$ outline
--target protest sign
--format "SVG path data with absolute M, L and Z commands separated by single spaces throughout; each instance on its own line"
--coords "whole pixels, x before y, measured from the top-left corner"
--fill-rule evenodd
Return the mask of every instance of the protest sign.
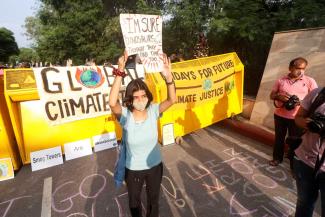
M 75 66 L 73 67 L 56 67 L 34 68 L 33 69 L 37 85 L 38 93 L 42 102 L 44 114 L 49 125 L 56 125 L 78 120 L 111 114 L 110 108 L 108 103 L 109 99 L 109 93 L 115 77 L 112 73 L 112 68 L 100 66 Z M 123 79 L 122 85 L 123 89 L 131 80 L 144 77 L 143 67 L 141 72 L 135 69 L 129 69 L 126 71 L 128 76 Z
M 191 60 L 190 61 L 180 62 L 172 64 L 172 73 L 176 88 L 177 103 L 172 107 L 175 109 L 190 109 L 213 100 L 217 102 L 221 98 L 229 94 L 234 87 L 235 64 L 233 54 L 216 56 Z
M 125 45 L 128 55 L 138 54 L 145 69 L 146 73 L 154 72 L 158 72 L 162 71 L 162 53 L 163 55 L 162 46 L 162 20 L 161 16 L 157 15 L 130 14 L 120 14 L 120 23 L 123 35 Z

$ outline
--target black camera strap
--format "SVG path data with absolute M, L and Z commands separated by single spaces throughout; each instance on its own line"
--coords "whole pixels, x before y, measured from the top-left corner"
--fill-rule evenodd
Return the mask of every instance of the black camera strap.
M 325 102 L 325 86 L 319 93 L 315 99 L 312 103 L 312 104 L 308 112 L 308 116 L 310 116 L 310 114 L 314 113 L 317 108 L 322 104 Z M 325 152 L 324 150 L 321 158 L 319 158 L 319 154 L 318 153 L 317 158 L 315 163 L 314 172 L 313 170 L 314 177 L 318 177 L 317 176 L 321 167 L 324 162 L 325 158 Z M 319 138 L 319 150 L 321 150 L 322 143 L 324 138 L 325 137 L 321 136 Z

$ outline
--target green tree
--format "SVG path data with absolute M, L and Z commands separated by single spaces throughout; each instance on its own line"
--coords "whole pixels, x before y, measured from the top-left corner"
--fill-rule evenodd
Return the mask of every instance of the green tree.
M 75 64 L 83 64 L 86 58 L 93 58 L 98 56 L 97 50 L 100 47 L 99 42 L 103 34 L 105 20 L 101 19 L 104 15 L 101 2 L 100 0 L 84 1 L 71 1 L 42 0 L 42 5 L 36 17 L 27 19 L 26 22 L 27 34 L 36 41 L 36 49 L 38 53 L 42 58 L 42 61 L 53 62 L 51 63 L 59 62 L 64 63 L 66 59 L 71 58 Z
M 256 95 L 267 58 L 274 32 L 279 31 L 325 26 L 325 1 L 319 0 L 312 0 L 308 1 L 300 0 L 292 0 L 288 1 L 280 0 L 192 0 L 171 0 L 167 6 L 164 14 L 169 18 L 165 23 L 164 36 L 163 34 L 164 49 L 168 52 L 176 52 L 183 50 L 187 59 L 193 58 L 193 54 L 194 46 L 197 41 L 197 34 L 204 32 L 207 37 L 211 55 L 219 54 L 236 51 L 245 66 L 245 94 Z
M 0 28 L 0 61 L 5 62 L 7 62 L 10 56 L 19 53 L 19 50 L 16 42 L 12 32 L 9 30 L 5 28 Z
M 163 43 L 164 51 L 168 53 L 182 53 L 186 59 L 192 59 L 195 45 L 198 39 L 198 34 L 202 32 L 207 36 L 211 55 L 236 51 L 245 66 L 245 94 L 256 95 L 274 33 L 280 31 L 325 26 L 325 0 L 319 0 L 197 0 L 171 0 L 167 1 L 161 0 L 91 0 L 87 1 L 77 0 L 40 0 L 41 6 L 36 16 L 26 19 L 26 27 L 28 35 L 35 41 L 35 48 L 42 61 L 54 63 L 58 61 L 63 62 L 69 58 L 73 59 L 74 64 L 83 64 L 86 58 L 96 58 L 96 62 L 100 64 L 105 60 L 114 61 L 121 53 L 124 46 L 119 21 L 119 13 L 163 14 L 164 19 L 163 28 Z
M 12 65 L 14 66 L 15 65 L 18 63 L 26 62 L 27 63 L 33 63 L 41 61 L 35 50 L 31 48 L 20 48 L 19 51 L 19 55 L 11 55 L 9 58 L 8 62 Z
M 174 0 L 176 1 L 170 1 L 166 6 L 164 27 L 163 34 L 163 44 L 165 51 L 170 54 L 182 52 L 184 56 L 188 59 L 193 58 L 193 51 L 194 47 L 197 42 L 198 33 L 204 30 L 205 24 L 205 18 L 204 14 L 201 9 L 200 9 L 202 5 L 199 0 L 188 0 L 180 1 Z
M 114 60 L 122 52 L 124 45 L 119 23 L 119 14 L 128 12 L 133 13 L 138 13 L 138 11 L 144 13 L 157 12 L 155 5 L 159 5 L 163 1 L 111 1 L 91 0 L 87 1 L 79 0 L 40 0 L 42 4 L 40 9 L 35 17 L 30 17 L 26 19 L 26 27 L 28 36 L 36 41 L 35 49 L 43 61 L 52 62 L 60 62 L 64 63 L 66 59 L 72 58 L 74 64 L 84 64 L 86 59 L 95 58 L 98 64 L 102 63 L 105 59 Z
M 21 62 L 35 62 L 40 60 L 39 56 L 37 55 L 36 51 L 30 48 L 22 48 L 21 47 L 20 52 L 18 56 L 18 61 Z
M 306 1 L 300 0 L 285 1 L 279 0 L 230 0 L 218 2 L 213 12 L 209 24 L 209 28 L 208 35 L 210 48 L 212 53 L 222 53 L 236 51 L 245 66 L 245 90 L 246 94 L 255 95 L 257 92 L 267 58 L 274 32 L 305 28 L 319 27 L 325 25 L 325 2 L 317 0 Z

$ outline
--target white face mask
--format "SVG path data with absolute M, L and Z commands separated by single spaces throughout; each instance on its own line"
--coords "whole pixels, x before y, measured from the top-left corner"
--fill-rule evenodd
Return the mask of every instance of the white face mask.
M 140 101 L 136 100 L 133 101 L 133 106 L 136 110 L 140 111 L 144 111 L 148 102 L 148 99 L 147 98 Z

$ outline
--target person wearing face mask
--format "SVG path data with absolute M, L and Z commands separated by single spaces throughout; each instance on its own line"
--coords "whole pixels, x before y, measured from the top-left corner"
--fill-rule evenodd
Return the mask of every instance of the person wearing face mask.
M 268 163 L 272 166 L 276 166 L 283 161 L 284 154 L 285 138 L 288 132 L 288 137 L 295 138 L 300 137 L 302 133 L 302 129 L 296 126 L 294 120 L 296 114 L 299 109 L 300 105 L 300 101 L 303 100 L 306 95 L 314 89 L 318 87 L 314 79 L 310 77 L 305 75 L 305 71 L 308 64 L 307 59 L 300 57 L 290 60 L 289 67 L 289 73 L 276 81 L 273 87 L 270 95 L 270 99 L 274 101 L 274 104 L 276 108 L 274 112 L 275 143 L 273 147 L 273 159 Z M 292 159 L 294 150 L 288 149 L 288 155 L 289 159 Z M 292 170 L 292 160 L 290 160 L 290 167 Z
M 128 57 L 126 52 L 118 59 L 118 69 L 113 69 L 113 73 L 115 77 L 111 90 L 109 100 L 109 105 L 113 113 L 119 122 L 123 130 L 122 142 L 123 141 L 126 149 L 125 172 L 125 179 L 127 186 L 129 201 L 129 206 L 132 217 L 142 217 L 141 193 L 144 183 L 146 184 L 147 207 L 146 214 L 147 217 L 159 217 L 159 201 L 160 185 L 162 180 L 163 168 L 160 146 L 158 142 L 158 133 L 157 122 L 162 113 L 172 106 L 176 101 L 175 87 L 171 71 L 171 63 L 169 58 L 164 53 L 163 58 L 163 69 L 162 73 L 164 74 L 167 88 L 167 99 L 158 104 L 152 103 L 153 97 L 144 81 L 137 79 L 133 80 L 127 85 L 122 106 L 118 99 L 122 78 L 127 75 L 124 71 L 126 61 Z

